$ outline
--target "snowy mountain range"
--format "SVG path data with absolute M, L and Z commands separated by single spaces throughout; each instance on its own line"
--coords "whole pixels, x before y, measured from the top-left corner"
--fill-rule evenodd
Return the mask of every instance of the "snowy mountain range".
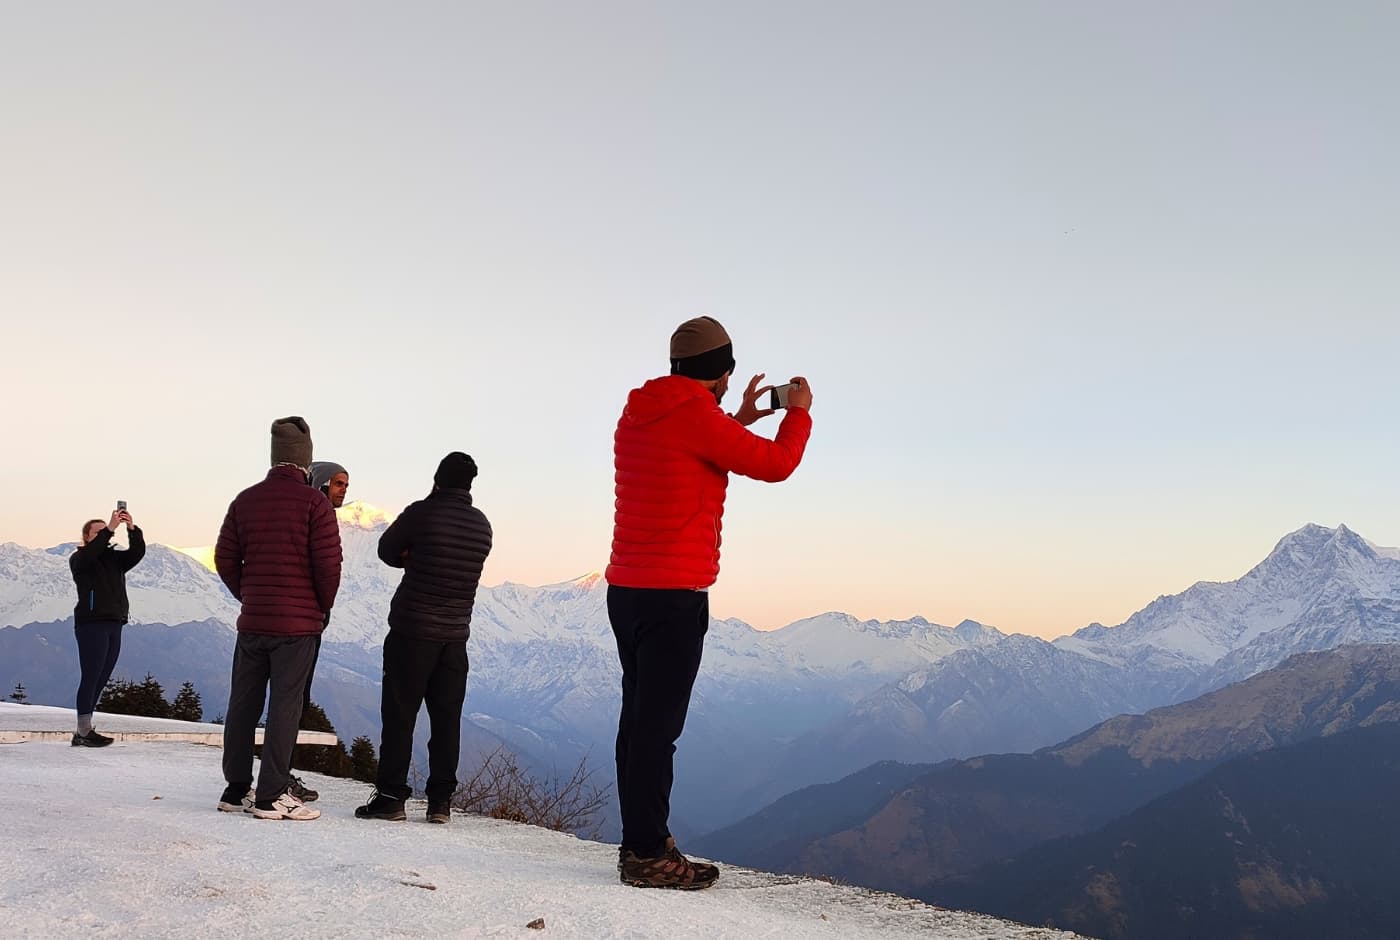
M 1265 560 L 1235 582 L 1199 582 L 1180 594 L 1161 597 L 1117 627 L 1095 624 L 1051 642 L 1024 636 L 1008 636 L 990 645 L 954 652 L 877 691 L 837 718 L 804 733 L 772 760 L 767 788 L 751 797 L 762 804 L 783 794 L 772 780 L 805 779 L 837 769 L 849 774 L 880 759 L 925 762 L 1003 752 L 1027 752 L 1056 743 L 1110 717 L 1179 703 L 1271 668 L 1295 653 L 1328 649 L 1344 644 L 1400 642 L 1400 553 L 1371 544 L 1343 525 L 1333 529 L 1309 524 L 1283 538 Z
M 676 814 L 695 831 L 731 821 L 798 787 L 838 778 L 877 760 L 929 761 L 1001 751 L 1027 751 L 1059 741 L 1114 715 L 1179 702 L 1275 665 L 1292 653 L 1356 642 L 1396 642 L 1400 637 L 1400 552 L 1373 546 L 1350 530 L 1309 525 L 1285 537 L 1262 563 L 1233 583 L 1199 583 L 1181 594 L 1160 598 L 1116 628 L 1094 624 L 1052 643 L 967 621 L 950 628 L 920 619 L 874 623 L 833 611 L 766 633 L 737 620 L 713 620 L 677 771 Z M 467 719 L 476 730 L 543 763 L 569 763 L 586 754 L 601 771 L 609 771 L 620 675 L 600 575 L 537 587 L 509 583 L 481 588 L 473 621 Z M 375 544 L 390 519 L 359 503 L 340 510 L 345 562 L 341 593 L 331 619 L 316 694 L 343 735 L 377 734 L 378 651 L 399 572 L 378 562 Z M 231 634 L 238 608 L 217 578 L 198 559 L 208 549 L 183 552 L 154 544 L 128 579 L 134 620 L 150 624 L 202 624 Z M 0 625 L 22 627 L 66 619 L 73 607 L 66 546 L 33 550 L 8 542 L 0 546 Z M 24 663 L 0 663 L 0 683 L 21 670 Z
M 745 809 L 731 805 L 737 794 L 756 784 L 752 754 L 768 750 L 836 715 L 869 693 L 955 651 L 993 645 L 1005 638 L 999 631 L 968 621 L 950 629 L 919 618 L 895 622 L 861 621 L 846 614 L 827 613 L 766 633 L 737 620 L 713 620 L 680 763 L 691 770 L 677 786 L 677 806 L 688 807 L 694 828 L 708 828 Z M 608 773 L 620 685 L 615 643 L 606 615 L 606 586 L 598 574 L 590 574 L 570 581 L 538 587 L 507 583 L 480 589 L 473 618 L 467 721 L 488 738 L 504 742 L 541 765 L 571 764 L 583 756 Z M 375 546 L 390 519 L 361 504 L 339 510 L 344 556 L 341 590 L 328 629 L 314 693 L 344 737 L 365 733 L 377 740 L 378 652 L 387 629 L 387 611 L 401 572 L 379 563 Z M 220 626 L 231 640 L 238 607 L 217 577 L 206 568 L 210 549 L 176 550 L 151 542 L 146 558 L 128 577 L 133 623 Z M 73 599 L 67 560 L 72 544 L 42 550 L 0 544 L 0 625 L 21 627 L 63 620 L 71 615 Z M 207 681 L 211 709 L 226 691 L 212 675 Z M 0 682 L 7 681 L 7 665 L 22 680 L 22 663 L 0 664 Z M 148 667 L 124 657 L 121 666 L 138 676 Z M 221 654 L 206 642 L 199 656 L 216 660 Z M 175 685 L 189 675 L 156 676 Z M 52 654 L 57 643 L 45 643 L 43 653 Z M 32 676 L 25 681 L 32 694 L 37 687 Z

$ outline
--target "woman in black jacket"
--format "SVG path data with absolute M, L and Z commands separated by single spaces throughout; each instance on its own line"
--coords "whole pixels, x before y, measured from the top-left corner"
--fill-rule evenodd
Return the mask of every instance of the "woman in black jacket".
M 128 620 L 129 608 L 124 575 L 141 561 L 145 553 L 144 537 L 125 508 L 118 508 L 105 525 L 99 517 L 84 524 L 82 543 L 70 558 L 70 567 L 77 591 L 74 619 L 81 673 L 77 696 L 77 730 L 72 739 L 72 746 L 102 747 L 112 743 L 113 738 L 97 733 L 92 726 L 92 717 L 97 702 L 114 669 L 120 650 L 122 627 Z M 129 546 L 127 551 L 117 551 L 110 543 L 120 524 L 127 525 Z

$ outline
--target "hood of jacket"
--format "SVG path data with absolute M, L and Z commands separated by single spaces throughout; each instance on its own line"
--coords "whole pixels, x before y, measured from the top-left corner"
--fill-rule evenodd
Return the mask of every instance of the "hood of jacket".
M 638 427 L 658 421 L 680 408 L 699 402 L 717 406 L 712 391 L 696 380 L 680 375 L 668 375 L 650 380 L 630 392 L 620 421 L 620 425 Z

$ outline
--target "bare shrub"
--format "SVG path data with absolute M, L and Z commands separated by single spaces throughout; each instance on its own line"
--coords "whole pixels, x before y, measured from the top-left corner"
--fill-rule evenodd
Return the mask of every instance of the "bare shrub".
M 457 788 L 451 799 L 452 806 L 463 812 L 533 825 L 558 831 L 569 832 L 584 838 L 596 838 L 600 831 L 599 813 L 608 803 L 608 786 L 599 787 L 593 783 L 594 773 L 584 757 L 567 777 L 555 774 L 540 778 L 521 767 L 518 756 L 502 747 L 497 747 Z

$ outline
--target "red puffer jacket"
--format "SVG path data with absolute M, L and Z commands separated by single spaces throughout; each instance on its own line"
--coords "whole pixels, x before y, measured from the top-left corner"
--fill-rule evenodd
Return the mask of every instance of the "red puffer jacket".
M 339 526 L 327 496 L 308 484 L 305 474 L 296 467 L 272 467 L 265 480 L 241 492 L 229 506 L 215 549 L 215 564 L 219 575 L 242 607 L 236 628 L 243 633 L 298 636 L 320 634 L 340 585 L 342 554 Z
M 785 480 L 802 459 L 812 426 L 807 409 L 788 408 L 773 441 L 753 434 L 720 409 L 711 392 L 697 381 L 677 375 L 653 379 L 631 392 L 615 433 L 615 523 L 611 557 L 605 576 L 610 585 L 638 588 L 699 589 L 714 584 L 719 571 L 722 514 L 729 471 L 770 483 Z

